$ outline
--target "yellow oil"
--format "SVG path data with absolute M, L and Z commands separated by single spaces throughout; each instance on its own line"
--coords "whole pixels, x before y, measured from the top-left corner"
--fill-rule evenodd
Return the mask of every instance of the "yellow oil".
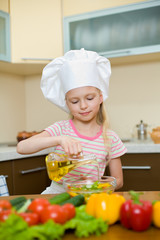
M 48 175 L 51 180 L 58 181 L 64 176 L 71 171 L 82 165 L 93 163 L 95 163 L 97 167 L 97 175 L 99 178 L 99 169 L 98 164 L 96 160 L 97 159 L 82 160 L 81 158 L 80 160 L 74 159 L 69 159 L 65 158 L 64 160 L 55 160 L 49 161 L 48 156 L 46 158 L 46 163 Z

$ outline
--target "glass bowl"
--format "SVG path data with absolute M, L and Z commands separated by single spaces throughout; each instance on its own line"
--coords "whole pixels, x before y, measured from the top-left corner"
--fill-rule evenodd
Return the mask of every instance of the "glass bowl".
M 101 193 L 103 192 L 108 193 L 113 193 L 116 187 L 116 180 L 114 177 L 108 176 L 103 176 L 102 178 L 98 180 L 97 178 L 86 177 L 74 178 L 68 179 L 63 181 L 63 185 L 65 189 L 71 196 L 75 196 L 79 194 L 83 195 L 84 196 L 86 200 L 94 193 Z

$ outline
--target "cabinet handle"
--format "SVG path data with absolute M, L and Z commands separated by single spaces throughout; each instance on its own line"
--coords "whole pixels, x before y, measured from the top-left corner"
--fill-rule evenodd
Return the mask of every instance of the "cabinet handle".
M 52 58 L 34 58 L 28 57 L 24 57 L 20 59 L 25 60 L 39 61 L 51 61 L 54 59 Z
M 127 170 L 150 170 L 151 168 L 151 166 L 122 166 L 122 169 Z
M 19 172 L 22 174 L 22 175 L 35 172 L 41 171 L 46 169 L 46 167 L 38 167 L 36 168 L 27 170 L 23 170 Z

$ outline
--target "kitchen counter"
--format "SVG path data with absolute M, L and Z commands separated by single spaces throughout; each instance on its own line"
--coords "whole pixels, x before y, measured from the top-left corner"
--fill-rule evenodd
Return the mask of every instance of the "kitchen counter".
M 4 161 L 18 159 L 32 157 L 36 156 L 40 156 L 49 154 L 49 153 L 54 151 L 54 147 L 52 148 L 45 149 L 39 152 L 32 154 L 28 154 L 22 155 L 17 153 L 16 150 L 16 146 L 9 147 L 5 146 L 1 146 L 0 149 L 0 161 Z
M 139 239 L 143 240 L 143 239 L 147 240 L 154 239 L 159 239 L 160 233 L 160 229 L 156 228 L 157 227 L 152 226 L 147 230 L 143 232 L 137 232 L 130 230 L 127 229 L 121 226 L 122 225 L 118 223 L 110 226 L 109 225 L 108 231 L 105 233 L 99 236 L 97 236 L 93 235 L 87 238 L 81 238 L 79 239 L 90 240 L 95 240 L 93 239 L 100 240 L 106 240 L 122 239 L 126 240 L 131 239 L 129 240 L 135 239 Z M 159 191 L 146 191 L 142 196 L 141 194 L 141 199 L 146 200 L 152 201 L 156 199 L 158 200 L 159 198 Z M 62 239 L 65 240 L 77 240 L 77 238 L 73 233 L 69 232 L 68 233 L 64 235 Z M 51 195 L 27 195 L 27 198 L 33 198 L 31 199 L 38 198 L 51 198 Z M 122 192 L 118 194 L 124 195 L 123 196 L 127 199 L 129 199 L 130 198 L 128 192 Z M 11 196 L 9 197 L 1 197 L 1 199 L 7 199 L 9 200 L 14 198 L 18 196 Z
M 16 146 L 2 146 L 4 145 L 0 146 L 0 161 L 4 161 L 18 159 L 30 157 L 46 155 L 54 151 L 54 146 L 53 148 L 49 148 L 41 151 L 40 152 L 28 155 L 22 155 L 17 153 L 16 150 Z M 124 144 L 126 147 L 128 151 L 127 153 L 160 153 L 160 144 L 154 144 L 154 143 L 150 141 L 142 142 L 131 141 L 129 142 L 124 142 Z

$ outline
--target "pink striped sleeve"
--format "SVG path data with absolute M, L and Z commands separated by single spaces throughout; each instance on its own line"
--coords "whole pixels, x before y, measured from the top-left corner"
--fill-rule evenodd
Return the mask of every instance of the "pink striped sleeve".
M 46 131 L 52 136 L 57 136 L 61 135 L 61 128 L 59 123 L 54 123 L 54 124 L 46 128 L 45 131 Z
M 109 138 L 111 138 L 111 150 L 110 155 L 111 153 L 111 158 L 115 158 L 119 157 L 123 155 L 127 152 L 127 149 L 126 148 L 118 136 L 115 132 L 111 131 L 110 134 Z

